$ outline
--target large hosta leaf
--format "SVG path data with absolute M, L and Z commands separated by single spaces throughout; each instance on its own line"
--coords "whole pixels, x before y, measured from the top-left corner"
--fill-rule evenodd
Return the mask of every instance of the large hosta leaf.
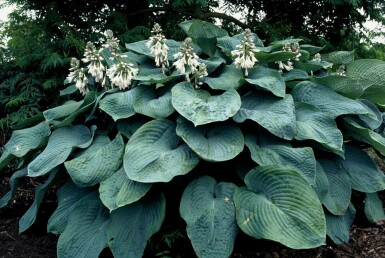
M 295 57 L 296 55 L 295 53 L 283 51 L 280 51 L 269 53 L 261 51 L 262 52 L 257 52 L 256 51 L 255 56 L 260 64 L 271 62 L 283 61 L 290 60 L 290 59 Z
M 366 114 L 367 112 L 365 108 L 358 101 L 352 100 L 341 95 L 333 91 L 333 90 L 326 86 L 312 82 L 306 81 L 307 82 L 302 82 L 295 87 L 292 93 L 294 100 L 298 102 L 303 102 L 317 106 L 320 110 L 330 115 L 334 118 L 341 115 L 346 114 Z
M 240 87 L 240 85 L 239 80 L 243 77 L 243 73 L 241 69 L 239 69 L 232 65 L 226 65 L 220 72 L 219 76 L 215 77 L 203 77 L 201 81 L 207 83 L 210 87 L 211 89 L 218 90 L 223 90 L 236 89 Z
M 39 147 L 44 143 L 45 143 L 47 139 L 51 132 L 49 127 L 46 122 L 42 122 L 30 128 L 23 129 L 21 130 L 17 130 L 13 132 L 11 138 L 4 147 L 4 150 L 0 159 L 0 170 L 11 160 L 16 157 L 22 157 L 30 151 Z
M 242 105 L 238 113 L 234 116 L 234 120 L 239 123 L 243 123 L 246 119 L 250 119 L 256 122 L 273 134 L 281 138 L 290 140 L 293 139 L 296 133 L 296 120 L 294 102 L 292 96 L 287 94 L 284 99 L 273 96 L 271 94 L 264 92 L 250 92 L 242 96 Z
M 153 118 L 165 118 L 170 115 L 175 111 L 171 103 L 171 93 L 170 88 L 163 88 L 155 90 L 153 87 L 141 85 L 137 87 L 138 90 L 135 99 L 134 104 L 134 108 L 137 113 L 143 114 Z
M 324 213 L 316 194 L 305 179 L 298 173 L 294 170 L 276 165 L 270 166 L 261 166 L 252 170 L 246 175 L 245 180 L 247 188 L 240 188 L 235 191 L 234 197 L 234 201 L 236 209 L 236 217 L 238 225 L 245 233 L 258 239 L 262 238 L 277 241 L 291 248 L 296 249 L 314 248 L 325 243 L 326 233 L 326 226 Z
M 318 161 L 316 164 L 316 183 L 313 187 L 313 189 L 316 193 L 318 197 L 322 204 L 323 203 L 326 197 L 327 198 L 330 185 L 329 187 L 329 182 L 327 177 L 320 163 Z
M 272 137 L 265 134 L 259 134 L 257 135 L 247 135 L 245 138 L 245 145 L 249 148 L 251 155 L 253 161 L 262 166 L 274 165 L 274 164 L 283 166 L 294 169 L 306 179 L 310 185 L 315 185 L 316 169 L 316 161 L 312 150 L 310 147 L 298 148 L 293 148 L 290 144 L 278 141 Z
M 244 79 L 249 83 L 255 85 L 258 87 L 271 92 L 276 96 L 284 98 L 285 96 L 285 84 L 284 80 L 279 72 L 276 70 L 271 69 L 260 66 L 258 66 L 258 67 L 252 70 L 249 75 Z
M 84 100 L 77 102 L 73 101 L 69 101 L 60 106 L 50 109 L 44 111 L 43 114 L 47 122 L 51 122 L 58 119 L 69 116 L 70 115 L 77 111 L 82 104 L 83 104 Z
M 328 87 L 338 93 L 346 97 L 353 99 L 355 99 L 361 96 L 363 92 L 363 88 L 362 86 L 358 81 L 346 76 L 332 75 L 328 75 L 330 76 L 318 77 L 313 76 L 310 80 L 316 83 L 321 84 Z
M 204 90 L 197 90 L 188 82 L 183 82 L 176 85 L 172 88 L 172 104 L 179 114 L 194 123 L 195 126 L 214 122 L 227 120 L 228 118 L 233 116 L 241 107 L 241 100 L 239 95 L 235 89 L 230 89 L 219 95 L 213 96 L 208 92 Z
M 244 145 L 244 140 L 242 132 L 236 125 L 217 125 L 215 126 L 207 125 L 196 127 L 193 124 L 182 117 L 177 118 L 177 125 L 176 132 L 188 145 L 191 149 L 203 159 L 210 161 L 221 161 L 230 160 L 237 156 L 243 149 Z
M 347 64 L 353 61 L 354 61 L 354 51 L 336 51 L 326 54 L 322 54 L 322 59 L 329 62 L 335 64 L 333 65 L 343 64 Z
M 293 69 L 293 70 L 283 73 L 282 76 L 284 80 L 285 81 L 302 80 L 306 80 L 310 78 L 307 72 L 304 71 L 299 69 Z
M 158 119 L 145 124 L 134 133 L 127 144 L 124 157 L 124 169 L 130 179 L 136 181 L 145 183 L 160 182 L 167 182 L 177 175 L 182 175 L 186 174 L 194 168 L 199 163 L 199 157 L 185 144 L 180 144 L 180 138 L 175 134 L 176 127 L 176 123 L 163 119 Z
M 90 199 L 98 199 L 98 197 L 92 189 L 83 187 L 78 187 L 71 181 L 62 186 L 57 192 L 58 204 L 57 208 L 55 211 L 51 216 L 48 222 L 47 229 L 48 232 L 56 234 L 61 234 L 64 230 L 67 224 L 69 215 L 70 215 L 72 210 L 80 200 L 84 201 Z
M 126 119 L 118 121 L 116 125 L 119 132 L 123 135 L 129 139 L 138 128 L 139 128 L 149 120 L 143 117 L 134 116 L 129 119 Z
M 94 107 L 97 101 L 97 93 L 94 91 L 90 91 L 85 97 L 78 109 L 74 112 L 67 116 L 62 120 L 59 122 L 55 120 L 55 122 L 53 128 L 57 128 L 69 126 L 71 123 L 81 115 L 90 110 Z
M 378 193 L 368 193 L 366 194 L 365 203 L 365 213 L 367 218 L 370 222 L 375 223 L 382 220 L 385 220 L 385 214 L 382 201 L 381 200 L 378 195 Z
M 327 177 L 329 184 L 329 188 L 327 196 L 324 198 L 323 203 L 330 212 L 335 215 L 344 215 L 349 205 L 352 191 L 350 181 L 348 176 L 345 170 L 340 166 L 338 162 L 331 160 L 318 160 L 323 169 L 323 170 Z
M 213 177 L 205 176 L 191 182 L 185 190 L 182 196 L 180 207 L 180 211 L 181 217 L 187 222 L 187 233 L 192 243 L 194 250 L 198 257 L 216 258 L 225 257 L 229 257 L 232 252 L 235 239 L 238 232 L 238 228 L 235 217 L 235 208 L 232 200 L 233 194 L 237 186 L 231 183 L 226 183 L 222 182 L 218 184 Z
M 374 130 L 381 126 L 383 122 L 382 114 L 376 106 L 371 101 L 364 99 L 359 99 L 359 101 L 362 105 L 362 106 L 366 108 L 368 114 L 358 115 L 359 121 L 360 119 L 360 124 L 370 129 Z
M 370 129 L 364 127 L 357 123 L 354 119 L 350 117 L 345 117 L 347 118 L 344 118 L 345 123 L 344 124 L 346 129 L 347 135 L 352 137 L 360 141 L 362 141 L 368 143 L 383 155 L 385 155 L 385 138 L 381 135 L 377 133 Z
M 0 209 L 6 206 L 12 198 L 17 189 L 17 187 L 19 183 L 20 178 L 25 177 L 27 174 L 27 168 L 24 168 L 16 172 L 10 177 L 9 182 L 10 187 L 10 191 L 5 194 L 0 200 Z
M 40 205 L 46 192 L 52 183 L 55 178 L 57 171 L 55 170 L 56 171 L 52 171 L 45 183 L 38 185 L 35 189 L 35 197 L 34 201 L 30 207 L 20 219 L 19 222 L 19 233 L 21 233 L 28 229 L 35 222 Z
M 86 152 L 78 157 L 64 163 L 65 166 L 74 183 L 75 183 L 81 186 L 91 186 L 96 184 L 106 179 L 112 175 L 122 164 L 122 159 L 124 152 L 124 142 L 122 137 L 119 133 L 114 140 L 110 143 L 102 147 L 97 150 L 90 152 Z
M 199 20 L 194 20 L 189 27 L 187 34 L 199 45 L 203 52 L 209 55 L 209 56 L 213 56 L 216 52 L 216 48 L 217 38 L 225 36 L 229 36 L 228 35 L 227 31 L 211 23 Z
M 296 103 L 296 104 L 297 134 L 295 135 L 295 139 L 300 140 L 313 140 L 319 143 L 324 147 L 338 153 L 342 153 L 343 137 L 341 131 L 337 127 L 337 125 L 333 118 L 328 115 L 329 114 L 323 112 L 315 106 L 309 104 L 303 103 Z
M 122 167 L 111 176 L 105 180 L 100 183 L 99 191 L 101 200 L 106 207 L 111 211 L 137 201 L 143 197 L 151 188 L 152 184 L 147 184 L 134 181 L 129 179 L 127 175 Z
M 385 80 L 385 62 L 379 60 L 361 59 L 347 64 L 346 69 L 347 67 L 346 74 L 347 76 L 360 82 L 364 88 L 364 92 L 361 97 L 361 98 L 369 100 L 378 105 L 385 106 L 385 87 L 383 87 Z
M 157 195 L 153 194 L 148 197 L 137 202 L 118 209 L 113 211 L 111 215 L 107 230 L 108 239 L 108 244 L 115 258 L 125 258 L 127 257 L 138 258 L 142 257 L 148 240 L 152 235 L 160 229 L 164 219 L 166 210 L 166 201 L 163 195 L 158 193 Z M 76 256 L 79 257 L 86 257 L 84 256 Z
M 356 211 L 353 205 L 351 203 L 349 207 L 346 212 L 346 213 L 340 216 L 333 215 L 327 212 L 326 213 L 327 235 L 331 238 L 334 243 L 339 245 L 344 243 L 348 243 L 350 236 L 350 228 L 354 220 Z
M 136 113 L 133 106 L 134 100 L 138 91 L 136 87 L 132 89 L 127 91 L 120 91 L 108 94 L 101 99 L 99 103 L 99 108 L 105 112 L 109 115 L 116 121 L 119 119 L 131 117 Z
M 357 190 L 363 192 L 371 193 L 383 190 L 385 189 L 385 176 L 383 171 L 381 171 L 377 165 L 369 155 L 364 151 L 357 147 L 346 145 L 345 148 L 345 159 L 340 160 L 341 165 L 348 175 L 350 179 L 352 189 Z
M 71 212 L 69 216 L 67 225 L 63 233 L 60 235 L 57 246 L 57 254 L 59 258 L 88 257 L 98 257 L 101 252 L 107 245 L 107 233 L 106 231 L 108 223 L 108 211 L 98 199 L 90 199 L 88 200 L 78 202 Z
M 88 147 L 91 142 L 93 135 L 88 128 L 82 125 L 74 125 L 76 126 L 66 127 L 60 128 L 54 131 L 50 137 L 47 145 L 43 152 L 38 155 L 28 166 L 28 176 L 40 176 L 46 174 L 58 165 L 64 162 L 68 157 L 74 148 L 78 147 L 82 148 Z

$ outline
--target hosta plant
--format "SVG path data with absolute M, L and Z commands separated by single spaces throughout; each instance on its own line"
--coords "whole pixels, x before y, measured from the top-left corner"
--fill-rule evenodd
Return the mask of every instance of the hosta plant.
M 351 196 L 353 191 L 366 193 L 365 212 L 371 223 L 385 218 L 382 204 L 376 192 L 385 189 L 385 176 L 366 150 L 373 149 L 381 158 L 385 153 L 385 139 L 383 113 L 385 106 L 385 62 L 374 60 L 354 60 L 354 53 L 346 51 L 319 54 L 323 48 L 301 43 L 300 39 L 287 39 L 266 45 L 250 30 L 238 35 L 230 36 L 222 29 L 210 23 L 196 20 L 180 24 L 186 33 L 186 41 L 180 42 L 165 38 L 159 25 L 155 25 L 150 40 L 126 44 L 124 52 L 111 31 L 106 31 L 103 45 L 88 43 L 84 58 L 72 60 L 70 72 L 66 81 L 70 86 L 61 94 L 70 94 L 78 89 L 84 94 L 84 99 L 70 101 L 23 122 L 13 134 L 0 159 L 0 168 L 17 157 L 21 160 L 20 170 L 16 171 L 10 180 L 11 191 L 0 200 L 0 207 L 5 206 L 11 198 L 21 177 L 45 177 L 45 183 L 37 186 L 35 202 L 20 220 L 20 233 L 32 226 L 45 191 L 51 187 L 57 187 L 58 206 L 48 222 L 48 232 L 60 235 L 57 247 L 58 257 L 97 257 L 104 248 L 109 247 L 115 257 L 141 257 L 150 237 L 161 228 L 164 221 L 179 214 L 186 224 L 186 232 L 198 257 L 228 257 L 232 252 L 237 234 L 242 232 L 255 238 L 275 241 L 294 249 L 314 248 L 325 244 L 326 237 L 339 244 L 349 241 L 349 230 L 356 212 Z

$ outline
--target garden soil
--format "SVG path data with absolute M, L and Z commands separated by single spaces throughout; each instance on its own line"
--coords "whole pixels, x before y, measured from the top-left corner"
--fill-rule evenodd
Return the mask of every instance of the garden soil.
M 357 193 L 354 193 L 355 202 L 362 205 L 356 205 L 357 213 L 356 219 L 351 230 L 351 238 L 348 244 L 337 246 L 333 244 L 328 240 L 327 245 L 315 249 L 307 250 L 292 250 L 274 242 L 263 240 L 256 240 L 243 234 L 239 235 L 236 241 L 232 258 L 254 258 L 258 257 L 273 258 L 287 257 L 290 258 L 334 258 L 363 258 L 361 257 L 370 258 L 385 257 L 385 223 L 369 224 L 366 220 L 363 214 L 363 196 Z M 38 217 L 34 225 L 28 230 L 20 235 L 18 232 L 18 221 L 32 203 L 34 198 L 34 187 L 37 183 L 34 179 L 26 178 L 22 183 L 14 198 L 8 206 L 0 210 L 0 258 L 41 258 L 56 257 L 56 245 L 58 240 L 58 236 L 46 233 L 46 226 L 50 215 L 56 207 L 56 198 L 54 190 L 49 191 L 46 195 L 44 201 L 40 207 Z M 188 241 L 186 237 L 182 237 L 173 244 L 171 249 L 162 252 L 162 250 L 146 250 L 146 257 L 194 257 L 191 245 Z M 9 178 L 3 174 L 0 180 L 0 196 L 2 196 L 9 190 L 8 182 Z M 113 257 L 107 249 L 102 253 L 101 257 Z M 385 202 L 385 192 L 381 192 L 380 195 Z

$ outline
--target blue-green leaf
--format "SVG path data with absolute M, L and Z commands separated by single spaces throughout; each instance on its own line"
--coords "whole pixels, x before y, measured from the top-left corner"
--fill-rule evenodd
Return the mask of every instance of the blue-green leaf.
M 264 92 L 250 92 L 242 96 L 242 105 L 240 109 L 233 118 L 236 122 L 241 123 L 248 119 L 253 120 L 273 134 L 281 138 L 290 140 L 293 139 L 296 133 L 296 120 L 294 102 L 291 95 L 286 95 L 284 99 L 276 97 Z
M 97 197 L 94 193 L 91 188 L 78 187 L 70 181 L 57 190 L 58 206 L 55 211 L 51 216 L 48 222 L 47 229 L 48 232 L 56 234 L 61 234 L 64 230 L 67 224 L 69 215 L 70 215 L 72 210 L 80 200 L 85 201 L 87 197 L 87 199 Z
M 362 59 L 347 64 L 346 69 L 346 74 L 347 76 L 360 82 L 364 89 L 364 93 L 362 94 L 361 98 L 369 100 L 376 104 L 376 105 L 385 106 L 385 87 L 383 87 L 385 80 L 385 62 L 380 60 Z
M 20 218 L 19 223 L 19 233 L 21 233 L 28 229 L 31 225 L 35 222 L 38 211 L 38 210 L 43 199 L 45 193 L 48 189 L 55 178 L 57 171 L 55 170 L 50 173 L 50 174 L 48 178 L 45 183 L 38 185 L 35 189 L 35 197 L 34 201 L 30 207 L 22 217 Z
M 83 104 L 84 100 L 78 102 L 74 101 L 69 101 L 60 106 L 45 110 L 43 113 L 45 120 L 49 123 L 55 120 L 66 117 L 72 114 L 78 110 L 82 104 Z
M 349 205 L 352 191 L 349 177 L 344 169 L 336 161 L 323 159 L 318 161 L 322 167 L 328 179 L 329 185 L 329 190 L 327 196 L 324 198 L 323 203 L 330 212 L 335 215 L 344 215 Z
M 16 157 L 22 157 L 30 151 L 39 147 L 46 142 L 47 139 L 51 132 L 49 127 L 46 122 L 42 122 L 30 128 L 23 129 L 21 130 L 17 130 L 13 132 L 11 138 L 4 147 L 4 150 L 0 159 L 0 169 L 7 165 L 9 161 Z
M 241 107 L 241 98 L 235 89 L 230 89 L 219 95 L 213 96 L 207 91 L 201 89 L 197 90 L 188 82 L 180 82 L 172 88 L 172 104 L 179 114 L 194 123 L 195 126 L 226 120 L 234 115 Z
M 322 111 L 329 114 L 332 118 L 345 114 L 366 114 L 367 110 L 357 101 L 347 98 L 335 92 L 328 87 L 312 82 L 306 81 L 298 84 L 291 93 L 295 101 L 300 102 L 304 102 L 313 105 L 317 107 Z
M 165 118 L 172 114 L 175 110 L 171 103 L 171 93 L 170 88 L 153 89 L 155 88 L 148 86 L 141 85 L 137 87 L 137 93 L 135 97 L 134 104 L 134 108 L 136 112 L 154 118 Z
M 158 182 L 169 182 L 173 177 L 186 174 L 194 168 L 199 162 L 199 157 L 185 144 L 180 144 L 180 138 L 175 134 L 176 127 L 176 123 L 163 119 L 157 119 L 149 122 L 145 124 L 136 131 L 130 139 L 126 146 L 124 158 L 124 169 L 130 179 L 139 182 L 147 183 Z
M 108 224 L 108 211 L 98 199 L 89 199 L 78 202 L 71 212 L 69 216 L 67 225 L 63 233 L 60 235 L 57 246 L 57 254 L 58 258 L 90 257 L 98 257 L 101 252 L 107 245 L 107 232 L 106 232 Z
M 351 183 L 352 189 L 357 190 L 362 192 L 371 193 L 383 190 L 385 189 L 385 176 L 383 171 L 379 169 L 377 165 L 369 155 L 364 151 L 357 147 L 345 145 L 345 159 L 340 159 L 341 165 L 348 175 Z
M 281 165 L 295 170 L 305 178 L 310 185 L 314 185 L 316 176 L 316 162 L 313 151 L 310 147 L 298 148 L 293 148 L 289 143 L 281 142 L 266 134 L 260 134 L 256 135 L 247 135 L 245 138 L 245 143 L 250 151 L 252 160 L 261 166 L 275 165 Z
M 367 218 L 371 223 L 375 223 L 382 220 L 385 220 L 385 214 L 382 201 L 379 197 L 377 192 L 373 193 L 368 193 L 366 194 L 365 203 L 365 213 Z
M 237 186 L 231 183 L 226 183 L 222 182 L 217 184 L 214 178 L 208 176 L 204 176 L 191 182 L 185 190 L 182 196 L 180 207 L 180 211 L 181 217 L 187 222 L 187 233 L 192 243 L 194 250 L 198 257 L 217 258 L 224 257 L 229 257 L 232 252 L 235 239 L 238 232 L 238 228 L 235 217 L 235 208 L 232 200 L 233 194 Z
M 322 54 L 322 59 L 331 63 L 333 63 L 334 66 L 341 64 L 347 64 L 354 61 L 354 51 L 337 51 L 329 53 L 325 54 Z
M 127 175 L 122 167 L 111 176 L 105 180 L 100 183 L 99 191 L 101 200 L 106 207 L 111 211 L 124 206 L 135 202 L 142 198 L 151 188 L 152 184 L 147 184 L 134 181 L 129 179 Z
M 335 244 L 339 245 L 344 243 L 348 243 L 350 236 L 350 228 L 354 220 L 356 211 L 353 205 L 351 203 L 345 214 L 339 216 L 333 215 L 329 213 L 326 212 L 327 235 L 330 237 Z
M 312 186 L 318 197 L 322 204 L 325 200 L 326 197 L 327 199 L 329 188 L 329 182 L 327 177 L 320 163 L 317 160 L 316 165 L 316 184 L 313 186 Z
M 82 125 L 74 125 L 76 126 L 66 127 L 60 128 L 53 132 L 49 139 L 46 147 L 43 152 L 38 155 L 28 166 L 28 175 L 34 177 L 43 175 L 47 173 L 60 164 L 62 164 L 68 157 L 74 148 L 84 148 L 88 147 L 91 143 L 93 135 L 88 128 Z
M 133 106 L 134 100 L 138 91 L 136 87 L 132 89 L 127 91 L 120 91 L 105 95 L 99 102 L 99 108 L 105 112 L 109 115 L 116 121 L 119 119 L 131 117 L 136 113 Z
M 108 240 L 108 244 L 115 258 L 139 258 L 143 256 L 143 253 L 147 243 L 151 236 L 161 228 L 165 216 L 166 208 L 166 201 L 163 194 L 154 194 L 139 201 L 113 211 L 110 218 L 107 229 Z
M 202 77 L 201 81 L 208 84 L 209 85 L 211 89 L 218 90 L 223 90 L 236 89 L 240 87 L 239 79 L 243 78 L 243 73 L 241 69 L 239 69 L 232 65 L 227 65 L 220 71 L 220 75 L 217 77 Z
M 237 156 L 244 148 L 244 140 L 242 132 L 236 125 L 217 125 L 215 126 L 207 125 L 196 127 L 193 124 L 182 117 L 178 117 L 176 131 L 177 135 L 181 137 L 195 153 L 199 155 L 202 159 L 210 161 L 223 161 L 230 160 Z
M 315 106 L 309 104 L 303 103 L 296 103 L 296 104 L 297 134 L 295 135 L 295 139 L 300 140 L 313 140 L 319 143 L 324 147 L 333 151 L 337 153 L 343 153 L 342 147 L 343 143 L 343 137 L 341 132 L 338 128 L 336 123 L 333 118 L 328 115 L 329 114 L 323 112 Z
M 244 80 L 251 84 L 256 85 L 258 89 L 259 88 L 269 91 L 275 95 L 276 96 L 284 98 L 285 96 L 285 91 L 286 89 L 284 80 L 281 75 L 278 71 L 260 66 L 258 68 L 252 69 L 248 76 Z
M 89 152 L 85 152 L 81 155 L 71 160 L 64 163 L 65 167 L 66 168 L 74 183 L 80 186 L 92 186 L 108 178 L 117 170 L 122 166 L 122 160 L 124 152 L 124 142 L 122 137 L 119 133 L 114 140 L 108 144 L 100 146 L 98 150 L 91 151 Z
M 356 99 L 362 95 L 363 93 L 363 87 L 358 81 L 346 76 L 334 75 L 327 75 L 329 76 L 319 77 L 314 77 L 316 76 L 311 77 L 311 81 L 328 87 L 334 91 L 344 96 L 352 99 Z
M 258 239 L 262 238 L 276 241 L 294 249 L 298 249 L 313 248 L 325 244 L 326 230 L 325 216 L 317 196 L 308 183 L 303 177 L 293 169 L 274 165 L 270 166 L 261 166 L 251 170 L 245 177 L 245 183 L 247 188 L 238 188 L 235 192 L 234 199 L 237 223 L 243 232 Z
M 286 72 L 283 73 L 282 76 L 285 82 L 289 81 L 300 80 L 306 80 L 310 78 L 307 72 L 304 71 L 299 69 L 293 69 L 293 70 Z
M 17 189 L 17 188 L 20 178 L 25 177 L 27 174 L 27 168 L 22 168 L 24 169 L 19 170 L 12 175 L 9 180 L 10 190 L 10 191 L 5 194 L 0 200 L 0 208 L 2 208 L 6 206 L 12 198 Z
M 369 144 L 383 155 L 385 155 L 385 139 L 382 135 L 377 133 L 370 129 L 364 127 L 358 124 L 353 118 L 349 117 L 345 117 L 344 120 L 344 124 L 346 129 L 346 135 L 354 138 L 357 140 L 365 142 Z

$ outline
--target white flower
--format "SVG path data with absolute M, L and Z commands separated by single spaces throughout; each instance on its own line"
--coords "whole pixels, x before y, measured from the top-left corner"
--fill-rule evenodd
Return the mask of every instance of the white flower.
M 88 42 L 86 48 L 82 61 L 86 63 L 90 62 L 91 63 L 87 66 L 88 68 L 88 72 L 94 77 L 96 82 L 100 83 L 103 81 L 105 68 L 103 64 L 102 63 L 103 59 L 100 54 L 101 50 L 97 50 L 95 46 L 92 42 Z
M 82 94 L 82 95 L 86 95 L 89 91 L 87 87 L 88 80 L 84 73 L 83 73 L 82 69 L 79 69 L 78 75 L 76 79 L 76 83 L 75 85 L 79 90 Z
M 115 57 L 119 51 L 120 49 L 119 44 L 119 40 L 113 36 L 113 32 L 110 30 L 106 30 L 104 33 L 104 34 L 106 38 L 106 43 L 104 44 L 103 45 L 104 48 L 108 48 L 111 52 L 112 53 L 112 57 Z
M 313 59 L 313 61 L 321 62 L 321 54 L 317 53 L 317 55 L 316 53 Z
M 281 61 L 279 61 L 275 63 L 278 63 L 279 68 L 279 72 L 281 73 L 284 71 L 282 70 L 290 71 L 294 69 L 293 64 L 292 62 L 288 61 L 285 63 Z
M 169 66 L 169 63 L 167 57 L 168 52 L 169 48 L 166 44 L 166 39 L 164 35 L 162 34 L 162 30 L 159 24 L 156 23 L 153 28 L 152 33 L 153 31 L 154 35 L 153 37 L 152 35 L 146 43 L 146 47 L 150 48 L 151 52 L 155 57 L 155 62 L 157 67 L 162 66 L 163 72 L 165 68 Z
M 138 74 L 139 69 L 134 67 L 134 65 L 130 63 L 120 62 L 116 64 L 115 64 L 107 70 L 107 75 L 111 81 L 111 86 L 115 85 L 119 87 L 122 90 L 130 87 L 132 79 Z
M 81 68 L 79 68 L 80 63 L 78 59 L 74 58 L 72 58 L 71 61 L 71 65 L 70 72 L 66 79 L 69 82 L 74 82 L 75 80 L 75 85 L 83 95 L 86 95 L 89 91 L 87 87 L 88 80 L 83 71 Z
M 300 49 L 300 45 L 297 43 L 286 43 L 283 48 L 283 51 L 290 52 L 292 52 L 293 53 L 297 55 L 294 57 L 294 60 L 299 61 L 299 57 L 301 56 Z
M 256 62 L 258 62 L 257 58 L 256 58 L 254 53 L 259 51 L 255 46 L 255 45 L 251 36 L 252 36 L 250 29 L 246 29 L 244 33 L 244 37 L 241 41 L 239 45 L 236 46 L 236 49 L 231 52 L 231 56 L 235 57 L 234 61 L 235 67 L 245 69 L 245 76 L 248 76 L 248 69 L 249 69 L 253 68 Z
M 177 70 L 182 74 L 185 74 L 188 81 L 190 81 L 189 75 L 186 71 L 186 66 L 188 66 L 193 74 L 198 70 L 198 66 L 200 65 L 199 58 L 195 53 L 193 48 L 192 39 L 190 38 L 186 38 L 179 52 L 175 54 L 174 54 L 173 58 L 177 60 L 173 64 Z

